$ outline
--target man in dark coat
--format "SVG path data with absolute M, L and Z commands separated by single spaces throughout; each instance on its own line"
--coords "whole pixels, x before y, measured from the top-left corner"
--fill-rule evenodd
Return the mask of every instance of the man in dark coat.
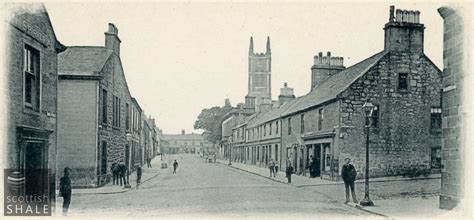
M 141 182 L 142 170 L 140 166 L 137 166 L 137 171 L 136 169 L 137 177 L 137 181 L 136 179 L 137 183 L 136 188 L 138 189 L 139 186 Z
M 349 187 L 351 192 L 353 201 L 354 203 L 358 203 L 355 192 L 355 184 L 354 184 L 357 174 L 355 168 L 350 162 L 351 162 L 350 158 L 345 158 L 345 160 L 346 164 L 342 166 L 341 176 L 345 184 L 346 196 L 346 204 L 350 202 L 349 195 Z
M 173 168 L 173 174 L 175 174 L 178 166 L 178 162 L 175 160 L 174 159 Z
M 122 181 L 124 186 L 127 185 L 126 179 L 125 177 L 127 172 L 127 168 L 125 164 L 123 163 L 121 163 L 118 165 L 119 169 L 119 178 L 120 186 L 122 186 Z
M 291 184 L 291 176 L 293 172 L 293 168 L 291 164 L 292 163 L 289 163 L 286 169 L 286 174 L 288 181 L 289 184 Z
M 60 191 L 60 196 L 63 197 L 63 208 L 62 213 L 64 217 L 65 215 L 66 217 L 68 210 L 71 200 L 72 193 L 71 180 L 69 176 L 70 168 L 66 167 L 65 169 L 64 167 L 64 176 L 60 178 L 60 188 L 59 193 Z
M 113 185 L 118 185 L 119 179 L 119 175 L 118 164 L 114 162 L 111 166 L 111 171 L 113 175 Z

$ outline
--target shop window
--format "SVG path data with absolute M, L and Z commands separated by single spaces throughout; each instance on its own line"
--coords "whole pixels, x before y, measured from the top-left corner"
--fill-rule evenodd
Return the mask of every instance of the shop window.
M 434 169 L 441 169 L 441 147 L 435 147 L 431 148 L 431 168 Z
M 323 156 L 324 154 L 323 161 L 323 170 L 326 171 L 330 171 L 331 153 L 331 149 L 330 144 L 324 144 L 323 147 Z

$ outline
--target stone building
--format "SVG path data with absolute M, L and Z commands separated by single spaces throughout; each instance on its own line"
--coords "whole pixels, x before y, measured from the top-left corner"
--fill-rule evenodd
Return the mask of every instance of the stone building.
M 469 171 L 469 167 L 464 165 L 467 163 L 466 155 L 470 155 L 466 146 L 466 136 L 467 132 L 466 121 L 469 109 L 469 100 L 466 95 L 465 88 L 470 88 L 466 84 L 470 76 L 471 65 L 468 60 L 471 56 L 471 40 L 470 30 L 472 27 L 472 16 L 469 8 L 461 5 L 445 7 L 437 9 L 444 20 L 444 47 L 443 51 L 444 65 L 442 81 L 442 98 L 443 102 L 442 107 L 442 150 L 441 154 L 442 162 L 442 177 L 440 197 L 440 208 L 445 209 L 451 209 L 457 206 L 463 197 L 467 190 L 462 186 L 467 184 L 462 175 Z
M 281 145 L 281 123 L 280 115 L 287 110 L 294 102 L 295 97 L 292 88 L 287 87 L 287 83 L 284 83 L 284 86 L 281 90 L 277 107 L 275 107 L 266 111 L 262 111 L 246 118 L 243 122 L 237 125 L 233 129 L 233 149 L 234 161 L 249 164 L 266 167 L 272 159 L 279 168 L 286 164 L 282 164 L 281 155 L 282 150 Z
M 57 126 L 57 59 L 58 53 L 64 52 L 64 47 L 57 39 L 46 9 L 43 4 L 21 4 L 3 4 L 7 21 L 3 22 L 5 32 L 3 36 L 5 51 L 2 51 L 5 59 L 5 91 L 6 121 L 5 128 L 7 132 L 2 144 L 4 168 L 18 170 L 24 178 L 24 183 L 19 192 L 24 195 L 44 195 L 49 197 L 54 207 L 56 184 L 56 176 L 62 175 L 62 171 L 56 172 L 56 159 L 58 131 Z M 42 169 L 48 172 L 40 172 L 36 169 Z
M 105 35 L 105 46 L 75 46 L 69 47 L 58 58 L 59 77 L 58 116 L 58 170 L 67 166 L 71 168 L 71 178 L 74 186 L 101 186 L 111 179 L 111 164 L 116 163 L 124 163 L 130 167 L 131 149 L 127 134 L 132 130 L 130 124 L 131 120 L 130 107 L 133 102 L 128 88 L 120 58 L 120 45 L 121 41 L 118 35 L 118 29 L 111 22 Z
M 384 50 L 348 68 L 343 67 L 343 60 L 328 53 L 326 57 L 316 56 L 312 69 L 313 79 L 321 82 L 311 82 L 315 86 L 310 93 L 298 99 L 282 116 L 282 146 L 288 150 L 283 151 L 284 160 L 290 161 L 298 174 L 306 175 L 308 171 L 307 167 L 310 156 L 317 162 L 316 174 L 324 179 L 337 180 L 344 158 L 351 158 L 359 174 L 359 178 L 364 177 L 365 163 L 365 127 L 366 121 L 362 106 L 367 100 L 375 105 L 372 112 L 370 134 L 370 176 L 402 175 L 413 170 L 435 171 L 440 169 L 438 157 L 441 145 L 441 93 L 441 72 L 423 52 L 424 25 L 419 22 L 419 11 L 394 10 L 393 5 L 390 9 L 389 19 L 384 28 L 385 34 L 385 43 Z
M 130 116 L 131 124 L 131 130 L 130 134 L 128 138 L 130 143 L 129 144 L 131 147 L 131 153 L 130 162 L 132 170 L 135 170 L 137 166 L 140 166 L 144 164 L 144 158 L 142 158 L 143 150 L 141 147 L 141 142 L 142 126 L 141 122 L 142 114 L 142 109 L 136 99 L 132 97 L 131 108 L 131 118 Z
M 295 99 L 278 109 L 259 112 L 245 124 L 236 126 L 234 131 L 241 132 L 245 128 L 250 138 L 255 132 L 258 138 L 237 139 L 240 143 L 234 142 L 244 155 L 249 151 L 256 155 L 257 164 L 266 164 L 270 158 L 278 160 L 283 171 L 290 162 L 298 175 L 308 175 L 308 167 L 311 156 L 315 163 L 313 176 L 331 180 L 339 180 L 344 158 L 351 158 L 359 173 L 358 178 L 363 178 L 365 167 L 366 125 L 368 121 L 361 107 L 367 100 L 376 106 L 371 112 L 370 145 L 370 176 L 402 175 L 413 171 L 440 172 L 439 154 L 441 145 L 441 72 L 423 52 L 424 25 L 419 22 L 419 11 L 396 10 L 391 6 L 388 21 L 384 27 L 385 35 L 384 50 L 356 64 L 346 68 L 341 57 L 334 57 L 328 52 L 326 56 L 321 53 L 314 57 L 314 64 L 311 69 L 311 92 Z M 256 140 L 256 151 L 246 147 L 253 146 Z M 277 127 L 279 135 L 275 136 Z M 250 159 L 255 165 L 255 159 Z
M 214 146 L 215 145 L 205 139 L 203 135 L 191 133 L 192 134 L 186 134 L 184 130 L 182 130 L 181 134 L 163 134 L 162 153 L 167 154 L 190 153 L 196 153 L 215 152 Z
M 249 65 L 248 88 L 248 93 L 245 98 L 245 108 L 258 109 L 261 103 L 270 104 L 272 103 L 271 94 L 271 57 L 270 40 L 267 36 L 266 53 L 254 53 L 253 42 L 253 37 L 250 38 L 249 57 Z

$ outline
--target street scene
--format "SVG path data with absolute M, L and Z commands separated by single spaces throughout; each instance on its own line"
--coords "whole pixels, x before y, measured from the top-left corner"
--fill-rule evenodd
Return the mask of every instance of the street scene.
M 4 65 L 6 72 L 0 82 L 6 114 L 2 115 L 4 196 L 3 216 L 83 218 L 203 218 L 285 219 L 304 218 L 390 219 L 409 218 L 471 218 L 472 187 L 466 178 L 470 173 L 468 119 L 472 108 L 465 90 L 470 84 L 470 46 L 471 5 L 417 2 L 391 3 L 267 2 L 256 1 L 240 2 L 161 1 L 133 2 L 46 2 L 2 3 Z

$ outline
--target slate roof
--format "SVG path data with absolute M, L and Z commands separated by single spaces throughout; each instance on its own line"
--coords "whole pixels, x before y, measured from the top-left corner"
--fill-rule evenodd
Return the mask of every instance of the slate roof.
M 285 116 L 293 114 L 321 104 L 334 99 L 354 82 L 363 75 L 380 60 L 388 53 L 384 51 L 382 51 L 358 63 L 353 65 L 342 71 L 330 77 L 324 82 L 317 87 L 312 91 L 306 95 L 298 98 L 293 105 L 284 112 L 281 116 Z
M 247 126 L 249 128 L 255 127 L 264 123 L 274 120 L 278 118 L 295 103 L 299 100 L 295 99 L 283 104 L 283 105 L 278 108 L 275 108 L 263 113 L 258 114 L 254 119 L 255 120 L 250 121 Z
M 72 46 L 74 47 L 69 47 L 63 52 L 58 55 L 58 75 L 69 75 L 86 76 L 99 75 L 99 71 L 100 72 L 112 53 L 112 51 L 108 50 L 104 47 L 84 46 Z

